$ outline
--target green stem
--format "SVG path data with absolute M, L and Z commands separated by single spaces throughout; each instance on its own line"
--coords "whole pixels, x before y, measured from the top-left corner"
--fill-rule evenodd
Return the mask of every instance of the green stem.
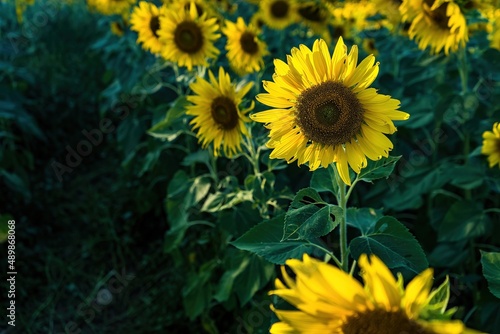
M 309 241 L 309 243 L 310 245 L 319 249 L 323 251 L 333 259 L 333 260 L 339 268 L 343 266 L 341 264 L 340 262 L 334 254 L 329 250 L 317 244 L 313 243 Z
M 339 228 L 340 249 L 341 261 L 340 259 L 341 264 L 340 267 L 343 271 L 348 272 L 349 268 L 348 258 L 347 239 L 347 223 L 346 214 L 347 206 L 346 185 L 343 181 L 339 174 L 336 165 L 333 166 L 335 177 L 339 189 L 337 198 L 339 206 L 342 210 L 342 216 L 340 217 Z

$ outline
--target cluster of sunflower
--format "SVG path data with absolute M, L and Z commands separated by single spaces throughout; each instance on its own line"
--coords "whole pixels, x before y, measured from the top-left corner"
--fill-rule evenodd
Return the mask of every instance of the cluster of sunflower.
M 262 29 L 282 30 L 297 23 L 306 28 L 306 34 L 320 36 L 311 47 L 303 45 L 292 49 L 286 60 L 275 59 L 272 81 L 263 81 L 264 93 L 258 94 L 255 99 L 270 109 L 247 116 L 255 104 L 242 108 L 242 103 L 254 82 L 233 84 L 229 73 L 221 66 L 215 74 L 208 70 L 208 80 L 198 76 L 189 86 L 194 94 L 187 97 L 186 114 L 192 116 L 190 123 L 203 148 L 210 148 L 213 155 L 231 158 L 241 152 L 244 138 L 250 138 L 249 121 L 264 123 L 269 132 L 267 145 L 272 151 L 269 157 L 308 165 L 311 171 L 334 164 L 339 183 L 352 186 L 350 169 L 358 174 L 372 161 L 387 157 L 394 146 L 386 136 L 397 131 L 393 122 L 409 119 L 409 114 L 400 110 L 400 101 L 369 87 L 377 77 L 379 65 L 371 54 L 358 63 L 359 50 L 355 44 L 349 51 L 343 38 L 356 40 L 369 53 L 377 53 L 370 38 L 361 39 L 360 32 L 378 29 L 385 29 L 416 41 L 420 49 L 447 55 L 465 47 L 471 34 L 480 29 L 488 32 L 491 46 L 498 48 L 500 44 L 500 14 L 496 1 L 413 0 L 395 1 L 359 1 L 329 2 L 282 0 L 250 1 L 258 8 L 248 22 L 239 16 L 234 20 L 224 19 L 224 10 L 235 12 L 236 3 L 217 1 L 165 1 L 161 6 L 142 0 L 136 6 L 134 0 L 88 0 L 89 6 L 106 15 L 118 14 L 137 34 L 137 43 L 159 58 L 190 71 L 195 67 L 212 67 L 222 51 L 215 46 L 222 33 L 226 36 L 226 56 L 232 71 L 240 77 L 263 70 L 269 54 Z M 432 269 L 425 270 L 404 287 L 402 276 L 395 277 L 378 257 L 362 255 L 358 260 L 365 286 L 341 269 L 304 255 L 303 259 L 291 259 L 286 263 L 294 273 L 293 278 L 283 269 L 282 280 L 276 279 L 276 289 L 270 292 L 295 306 L 297 310 L 280 310 L 272 307 L 279 319 L 271 328 L 272 333 L 475 333 L 458 320 L 450 320 L 455 309 L 446 311 L 449 294 L 449 282 L 432 291 Z M 485 132 L 482 152 L 487 155 L 491 167 L 500 163 L 500 128 L 497 122 L 492 131 Z M 476 11 L 484 19 L 476 26 L 468 25 L 466 17 L 468 11 Z
M 353 185 L 352 176 L 360 174 L 369 162 L 388 157 L 394 145 L 386 136 L 397 131 L 394 121 L 406 121 L 411 116 L 400 109 L 400 101 L 371 87 L 379 72 L 379 64 L 375 59 L 376 48 L 369 38 L 361 38 L 360 32 L 383 28 L 415 40 L 420 49 L 447 55 L 463 49 L 474 31 L 482 29 L 487 31 L 492 48 L 500 48 L 500 14 L 497 1 L 414 0 L 392 1 L 311 1 L 277 0 L 250 1 L 258 9 L 248 21 L 239 15 L 233 20 L 225 19 L 223 13 L 229 11 L 236 12 L 237 2 L 166 0 L 161 5 L 146 1 L 124 0 L 88 0 L 88 7 L 105 15 L 117 15 L 123 19 L 114 31 L 129 24 L 131 30 L 137 32 L 137 43 L 159 59 L 194 74 L 189 87 L 193 94 L 187 97 L 186 115 L 191 116 L 190 123 L 204 149 L 210 149 L 212 155 L 233 158 L 242 152 L 242 142 L 251 139 L 250 121 L 263 123 L 269 131 L 267 145 L 271 150 L 270 158 L 308 165 L 311 171 L 332 166 L 342 187 Z M 306 254 L 302 259 L 290 259 L 286 263 L 294 275 L 284 269 L 271 294 L 278 296 L 294 306 L 297 310 L 283 310 L 271 307 L 280 320 L 271 326 L 271 333 L 395 333 L 479 333 L 467 328 L 461 320 L 450 320 L 455 310 L 446 310 L 450 293 L 448 281 L 432 291 L 433 269 L 424 270 L 405 286 L 401 275 L 394 276 L 385 264 L 376 256 L 361 255 L 358 260 L 363 285 L 348 272 L 344 253 L 337 267 L 310 257 Z M 258 94 L 255 99 L 269 109 L 248 115 L 255 103 L 242 107 L 245 97 L 255 85 L 247 78 L 264 70 L 270 54 L 265 39 L 264 29 L 282 30 L 292 25 L 300 25 L 299 32 L 309 36 L 321 36 L 311 46 L 301 45 L 293 48 L 285 60 L 275 59 L 272 80 L 263 81 L 264 93 Z M 492 131 L 485 131 L 482 152 L 487 155 L 490 167 L 500 164 L 500 124 L 495 122 Z M 223 33 L 226 38 L 225 53 L 230 69 L 208 70 L 208 80 L 191 71 L 195 68 L 213 68 L 222 50 L 216 46 Z M 358 46 L 347 47 L 343 39 L 358 41 L 370 55 L 359 61 Z M 472 27 L 466 21 L 467 11 L 474 11 L 482 17 L 482 23 Z M 233 84 L 229 70 L 244 79 L 238 84 Z

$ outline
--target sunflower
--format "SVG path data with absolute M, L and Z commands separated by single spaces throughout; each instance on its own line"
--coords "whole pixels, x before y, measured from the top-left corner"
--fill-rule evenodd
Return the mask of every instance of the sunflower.
M 114 21 L 110 23 L 110 29 L 113 34 L 120 37 L 124 35 L 124 32 L 128 24 L 128 22 L 124 20 L 120 21 Z
M 152 3 L 149 3 L 145 1 L 141 1 L 134 9 L 131 16 L 131 30 L 136 31 L 138 34 L 137 44 L 142 43 L 144 49 L 149 51 L 154 54 L 158 54 L 162 51 L 163 45 L 159 39 L 158 31 L 160 28 L 160 17 L 165 15 L 166 10 L 164 6 L 159 8 Z
M 226 27 L 222 31 L 227 37 L 227 42 L 226 47 L 228 60 L 235 71 L 240 74 L 245 74 L 258 71 L 264 66 L 263 56 L 268 54 L 266 44 L 258 37 L 259 33 L 259 30 L 251 24 L 247 26 L 242 18 L 238 17 L 237 22 L 226 21 Z
M 468 29 L 465 17 L 460 8 L 453 0 L 404 0 L 400 8 L 403 20 L 411 23 L 409 30 L 409 37 L 417 42 L 419 48 L 423 50 L 430 46 L 430 53 L 436 54 L 443 50 L 447 56 L 450 51 L 455 52 L 460 47 L 464 47 L 468 39 Z
M 308 162 L 310 170 L 314 170 L 321 166 L 326 167 L 334 161 L 344 183 L 350 185 L 350 181 L 348 165 L 357 173 L 367 165 L 367 157 L 374 161 L 387 156 L 394 144 L 383 134 L 393 134 L 396 130 L 392 120 L 404 120 L 410 118 L 407 113 L 396 110 L 401 102 L 386 95 L 378 94 L 375 88 L 368 88 L 378 75 L 378 66 L 373 55 L 368 56 L 357 66 L 358 48 L 354 45 L 349 54 L 341 36 L 331 57 L 326 42 L 320 39 L 315 41 L 312 50 L 304 45 L 292 49 L 291 56 L 287 56 L 287 64 L 280 60 L 275 60 L 274 82 L 263 81 L 264 88 L 268 93 L 260 94 L 256 97 L 259 102 L 275 108 L 251 115 L 252 120 L 264 123 L 270 130 L 267 146 L 273 149 L 269 157 L 286 159 L 288 163 L 298 160 L 298 165 Z
M 136 2 L 136 0 L 88 0 L 87 2 L 89 7 L 104 15 L 114 15 L 116 14 L 121 15 L 125 18 L 128 16 L 130 9 Z
M 215 18 L 207 19 L 206 13 L 199 16 L 193 1 L 190 6 L 189 10 L 170 10 L 166 12 L 164 16 L 160 17 L 160 28 L 157 32 L 160 38 L 160 42 L 164 45 L 162 52 L 162 56 L 167 60 L 176 62 L 180 66 L 186 66 L 190 70 L 197 65 L 208 65 L 207 58 L 214 58 L 219 54 L 219 50 L 214 46 L 214 41 L 221 36 L 215 32 L 219 29 Z
M 377 13 L 381 14 L 385 18 L 382 21 L 382 25 L 388 28 L 388 30 L 393 31 L 400 25 L 401 21 L 401 15 L 399 9 L 400 5 L 402 4 L 402 0 L 389 0 L 391 1 L 383 0 L 373 0 Z
M 248 109 L 240 110 L 239 106 L 243 98 L 253 85 L 251 81 L 238 90 L 231 83 L 230 76 L 220 66 L 218 80 L 214 77 L 213 73 L 209 71 L 210 82 L 199 77 L 190 87 L 196 95 L 187 96 L 188 101 L 193 102 L 192 106 L 187 107 L 186 114 L 194 116 L 194 119 L 189 123 L 193 125 L 193 130 L 198 129 L 197 135 L 204 149 L 213 142 L 214 155 L 219 157 L 221 146 L 226 157 L 231 157 L 241 151 L 241 143 L 244 135 L 249 136 L 245 123 L 250 121 L 246 115 L 253 107 L 253 103 Z
M 398 334 L 402 333 L 445 334 L 480 333 L 469 329 L 459 320 L 449 320 L 455 310 L 445 312 L 449 296 L 449 284 L 447 280 L 438 289 L 431 291 L 433 277 L 433 269 L 427 269 L 414 278 L 404 289 L 402 275 L 398 274 L 397 280 L 383 262 L 373 254 L 369 257 L 364 254 L 358 259 L 364 286 L 352 276 L 333 266 L 312 258 L 305 254 L 302 261 L 293 258 L 285 262 L 296 275 L 293 280 L 282 267 L 283 282 L 278 279 L 274 282 L 277 288 L 269 293 L 278 296 L 299 309 L 294 311 L 286 310 L 277 310 L 273 305 L 271 308 L 280 320 L 271 327 L 270 333 L 278 334 L 325 333 L 352 334 Z
M 500 168 L 500 123 L 496 122 L 493 126 L 493 131 L 485 131 L 482 136 L 483 138 L 483 145 L 481 149 L 481 153 L 488 156 L 489 167 L 492 168 L 498 163 Z
M 262 0 L 259 4 L 259 10 L 262 14 L 262 20 L 264 21 L 265 25 L 273 29 L 281 30 L 287 27 L 292 24 L 297 22 L 296 10 L 297 6 L 295 0 Z
M 209 2 L 205 0 L 164 0 L 165 5 L 171 10 L 176 11 L 180 11 L 189 10 L 191 3 L 195 6 L 197 13 L 199 17 L 205 14 L 210 18 L 214 16 L 215 10 Z

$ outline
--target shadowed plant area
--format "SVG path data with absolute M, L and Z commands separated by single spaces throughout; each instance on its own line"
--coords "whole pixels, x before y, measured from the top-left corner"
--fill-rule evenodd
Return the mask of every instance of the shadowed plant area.
M 2 333 L 111 333 L 307 334 L 314 333 L 365 334 L 427 333 L 432 334 L 500 333 L 500 5 L 499 1 L 453 0 L 353 1 L 237 0 L 0 0 L 0 252 L 6 279 L 2 280 Z

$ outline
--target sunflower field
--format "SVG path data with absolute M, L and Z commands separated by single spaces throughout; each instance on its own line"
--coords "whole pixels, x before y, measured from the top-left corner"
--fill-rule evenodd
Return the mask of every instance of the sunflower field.
M 42 334 L 132 333 L 287 334 L 423 334 L 500 333 L 500 0 L 0 0 L 0 243 L 2 263 L 2 333 Z

